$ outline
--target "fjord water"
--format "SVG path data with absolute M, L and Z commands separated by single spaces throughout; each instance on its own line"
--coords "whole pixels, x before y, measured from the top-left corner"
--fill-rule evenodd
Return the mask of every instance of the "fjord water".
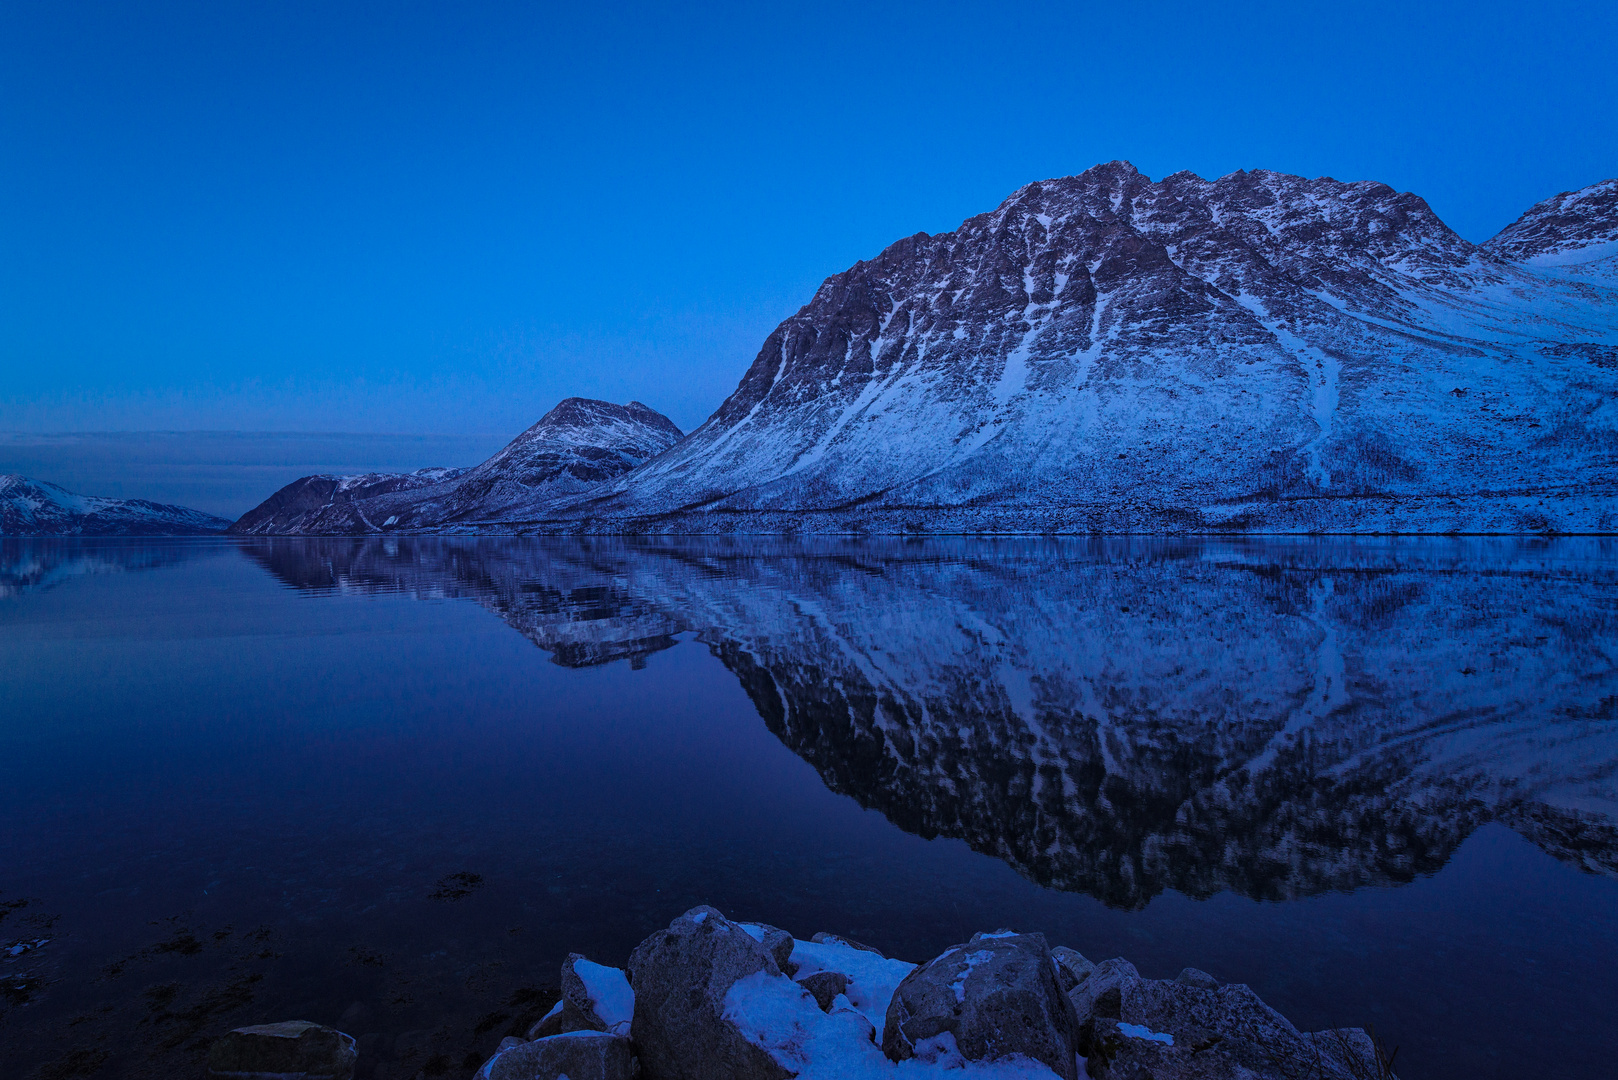
M 0 944 L 29 945 L 0 965 L 0 1051 L 7 1077 L 195 1075 L 209 1037 L 238 1024 L 307 1017 L 359 1036 L 361 1077 L 459 1076 L 553 1001 L 557 966 L 569 950 L 618 965 L 641 938 L 697 902 L 795 932 L 841 931 L 907 960 L 924 960 L 975 931 L 1010 925 L 1165 978 L 1189 964 L 1252 987 L 1302 1028 L 1373 1024 L 1406 1078 L 1607 1076 L 1618 1059 L 1618 702 L 1618 542 L 1606 539 L 678 540 L 405 539 L 0 543 Z

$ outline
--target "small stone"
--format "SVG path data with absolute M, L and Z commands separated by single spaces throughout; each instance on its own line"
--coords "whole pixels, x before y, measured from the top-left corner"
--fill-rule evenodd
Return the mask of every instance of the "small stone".
M 839 935 L 826 932 L 817 932 L 810 940 L 815 943 L 827 943 L 843 945 L 854 949 L 875 954 L 879 956 L 884 956 L 879 950 L 849 938 Z
M 1205 972 L 1191 967 L 1185 967 L 1174 980 L 1178 984 L 1216 991 L 1221 985 L 1217 979 Z
M 844 993 L 852 981 L 847 975 L 832 971 L 820 971 L 805 977 L 797 982 L 814 996 L 817 1003 L 823 1012 L 829 1012 L 837 996 Z
M 518 1045 L 523 1045 L 527 1040 L 522 1039 L 514 1036 L 508 1036 L 502 1039 L 497 1049 L 497 1053 Z
M 579 1080 L 632 1080 L 636 1072 L 635 1056 L 628 1039 L 603 1032 L 577 1031 L 502 1048 L 476 1073 L 476 1080 Z
M 235 1029 L 213 1042 L 208 1055 L 208 1076 L 233 1080 L 351 1080 L 357 1057 L 354 1039 L 345 1033 L 307 1021 L 291 1021 Z
M 1058 975 L 1063 984 L 1064 994 L 1087 978 L 1097 966 L 1077 951 L 1064 946 L 1058 946 L 1051 950 L 1052 958 L 1057 967 Z

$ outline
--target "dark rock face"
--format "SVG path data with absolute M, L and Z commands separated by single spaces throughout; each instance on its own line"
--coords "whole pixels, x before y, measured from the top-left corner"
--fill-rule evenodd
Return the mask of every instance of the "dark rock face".
M 477 1072 L 477 1080 L 560 1080 L 631 1080 L 635 1075 L 635 1055 L 627 1038 L 594 1031 L 581 1031 L 556 1035 L 502 1049 Z
M 725 997 L 737 982 L 758 972 L 781 975 L 774 959 L 761 943 L 710 906 L 692 909 L 640 944 L 630 958 L 629 977 L 636 997 L 631 1035 L 647 1073 L 659 1080 L 784 1080 L 791 1075 L 765 1050 L 746 1039 L 725 1014 Z
M 339 1031 L 306 1021 L 292 1021 L 235 1029 L 213 1043 L 208 1056 L 208 1076 L 235 1080 L 351 1080 L 357 1058 L 354 1039 Z
M 374 532 L 378 529 L 364 511 L 365 501 L 389 493 L 413 490 L 451 480 L 465 473 L 464 469 L 431 468 L 409 473 L 374 473 L 349 476 L 316 475 L 301 478 L 282 488 L 230 526 L 229 532 L 240 535 L 267 534 L 340 534 Z
M 829 1011 L 838 995 L 842 994 L 846 991 L 852 980 L 842 972 L 822 971 L 801 978 L 797 982 L 811 993 L 822 1011 Z
M 1602 236 L 1612 182 L 1572 195 L 1493 245 L 1475 246 L 1449 230 L 1420 198 L 1376 183 L 1310 179 L 1260 170 L 1206 180 L 1183 172 L 1155 182 L 1119 161 L 1074 176 L 1026 185 L 995 210 L 942 235 L 917 234 L 825 281 L 810 302 L 773 332 L 733 394 L 688 439 L 627 475 L 608 495 L 557 513 L 575 528 L 648 530 L 1109 531 L 1602 531 L 1618 520 L 1618 472 L 1601 406 L 1618 388 L 1618 373 L 1555 350 L 1570 345 L 1618 345 L 1615 296 L 1518 260 L 1553 236 Z
M 1223 986 L 1193 968 L 1174 981 L 1143 979 L 1125 960 L 1107 961 L 1070 995 L 1078 1018 L 1079 1047 L 1095 1080 L 1134 1080 L 1144 1074 L 1158 1080 L 1291 1080 L 1302 1075 L 1323 1080 L 1346 1080 L 1382 1076 L 1377 1049 L 1365 1032 L 1352 1028 L 1304 1035 L 1244 985 Z
M 579 500 L 676 443 L 683 434 L 667 417 L 636 401 L 625 405 L 571 397 L 563 401 L 491 458 L 472 469 L 432 469 L 409 474 L 373 474 L 355 477 L 308 476 L 287 486 L 238 521 L 232 530 L 238 533 L 332 535 L 427 530 L 494 528 L 506 532 L 562 503 Z
M 978 935 L 968 944 L 958 945 L 914 971 L 901 982 L 888 1009 L 881 1047 L 888 1058 L 898 1062 L 917 1056 L 948 1035 L 959 1053 L 970 1062 L 1021 1055 L 1044 1064 L 1064 1080 L 1075 1080 L 1076 1017 L 1062 989 L 1043 934 L 1008 934 Z
M 140 500 L 124 500 L 74 494 L 56 485 L 12 474 L 0 475 L 0 536 L 15 537 L 56 536 L 110 537 L 115 536 L 186 536 L 219 534 L 229 528 L 229 521 L 189 508 Z

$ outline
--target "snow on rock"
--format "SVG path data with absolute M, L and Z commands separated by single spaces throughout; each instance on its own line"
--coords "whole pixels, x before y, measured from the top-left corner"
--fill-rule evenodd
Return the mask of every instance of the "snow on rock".
M 227 520 L 184 507 L 141 500 L 124 500 L 75 494 L 55 484 L 29 479 L 16 474 L 0 475 L 0 536 L 158 536 L 219 534 L 231 525 Z
M 634 993 L 623 970 L 594 963 L 574 953 L 564 965 L 563 991 L 575 1005 L 599 1021 L 604 1031 L 620 1035 L 628 1035 L 634 1009 Z M 572 995 L 567 994 L 576 980 L 578 991 Z
M 797 968 L 794 978 L 799 981 L 821 972 L 833 972 L 847 977 L 850 983 L 842 993 L 853 1009 L 865 1017 L 876 1030 L 881 1030 L 894 989 L 917 965 L 883 957 L 879 953 L 833 942 L 822 943 L 794 941 L 791 957 Z
M 918 968 L 839 941 L 790 941 L 796 982 L 773 961 L 762 943 L 782 931 L 764 924 L 732 922 L 714 908 L 700 907 L 678 917 L 635 949 L 630 962 L 633 1003 L 626 996 L 621 972 L 572 955 L 564 969 L 565 997 L 589 992 L 588 1011 L 605 1019 L 627 1004 L 635 1011 L 629 1035 L 582 1030 L 523 1041 L 508 1038 L 476 1075 L 482 1080 L 550 1080 L 564 1074 L 584 1080 L 627 1080 L 637 1074 L 672 1080 L 884 1080 L 944 1076 L 983 1080 L 1130 1080 L 1145 1075 L 1193 1080 L 1282 1080 L 1304 1074 L 1334 1080 L 1377 1074 L 1380 1049 L 1358 1028 L 1303 1034 L 1244 986 L 1225 986 L 1197 971 L 1198 980 L 1147 980 L 1120 958 L 1090 968 L 1069 991 L 1059 988 L 1053 955 L 1042 935 L 1002 931 L 977 935 Z M 819 1003 L 800 981 L 834 975 L 854 992 Z M 870 1014 L 885 1015 L 886 1035 Z

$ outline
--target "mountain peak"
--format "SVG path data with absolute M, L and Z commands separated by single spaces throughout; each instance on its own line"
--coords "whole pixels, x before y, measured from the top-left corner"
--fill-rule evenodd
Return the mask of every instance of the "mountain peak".
M 1514 222 L 1484 244 L 1483 249 L 1509 261 L 1546 266 L 1561 266 L 1585 264 L 1618 256 L 1618 178 L 1601 181 L 1574 191 L 1564 192 L 1535 204 Z

